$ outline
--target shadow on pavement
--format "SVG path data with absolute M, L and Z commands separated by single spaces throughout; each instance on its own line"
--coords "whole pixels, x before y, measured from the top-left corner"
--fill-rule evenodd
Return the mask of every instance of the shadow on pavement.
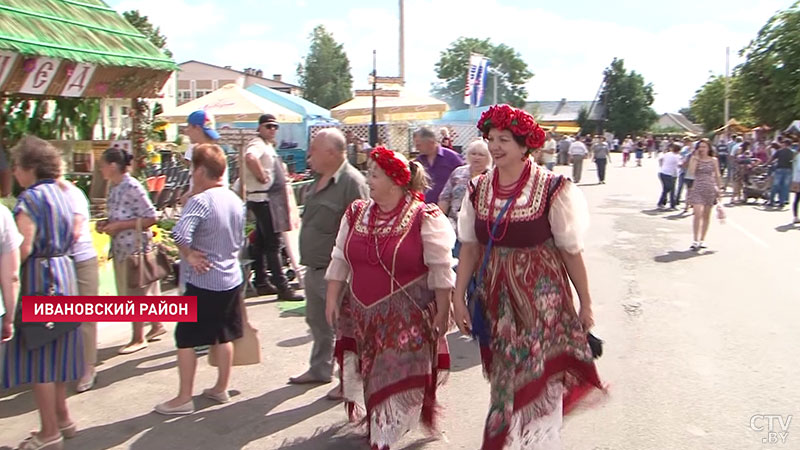
M 279 347 L 288 348 L 292 347 L 296 347 L 304 345 L 313 341 L 313 337 L 309 334 L 304 336 L 292 338 L 281 341 L 276 344 Z
M 664 214 L 669 212 L 668 210 L 655 208 L 655 209 L 646 210 L 642 210 L 641 212 L 647 215 L 652 216 L 663 216 Z
M 92 391 L 96 391 L 119 381 L 137 377 L 153 372 L 170 369 L 176 367 L 176 350 L 148 355 L 142 358 L 127 361 L 105 369 L 98 370 L 97 379 Z M 0 418 L 12 417 L 30 412 L 36 409 L 30 385 L 26 385 L 17 389 L 7 391 L 3 393 L 3 397 L 21 392 L 21 394 L 8 400 L 0 401 Z M 170 358 L 167 362 L 156 365 L 142 367 L 145 363 L 163 358 Z M 70 390 L 75 386 L 68 385 L 68 397 L 75 397 L 74 391 Z M 116 346 L 111 349 L 116 353 Z
M 470 369 L 481 364 L 479 347 L 476 341 L 463 337 L 459 330 L 447 335 L 448 346 L 451 358 L 451 372 L 458 372 Z
M 776 227 L 775 228 L 776 231 L 784 233 L 792 230 L 799 229 L 800 229 L 800 224 L 794 224 L 790 223 L 790 224 L 783 225 Z
M 254 398 L 237 402 L 211 410 L 207 409 L 218 404 L 199 396 L 195 396 L 196 413 L 185 416 L 163 416 L 151 412 L 137 417 L 79 431 L 78 435 L 70 442 L 70 448 L 93 449 L 105 449 L 119 446 L 137 435 L 142 434 L 129 448 L 134 449 L 189 448 L 238 449 L 252 441 L 268 436 L 330 409 L 338 404 L 322 398 L 306 406 L 270 415 L 269 412 L 283 403 L 308 391 L 313 386 L 286 386 Z
M 339 435 L 347 426 L 345 423 L 326 428 L 320 428 L 311 436 L 307 438 L 301 438 L 289 441 L 284 441 L 278 449 L 282 450 L 369 450 L 369 445 L 365 434 L 352 432 Z
M 703 256 L 712 255 L 716 253 L 716 251 L 699 251 L 688 250 L 684 251 L 671 251 L 664 255 L 655 256 L 654 260 L 655 262 L 664 263 L 668 263 L 686 260 L 695 258 Z

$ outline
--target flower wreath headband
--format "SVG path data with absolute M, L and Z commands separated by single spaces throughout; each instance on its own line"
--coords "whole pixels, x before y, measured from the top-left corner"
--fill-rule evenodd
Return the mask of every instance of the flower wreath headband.
M 411 182 L 412 176 L 419 169 L 415 163 L 411 162 L 407 162 L 399 158 L 395 152 L 382 146 L 377 146 L 370 154 L 370 158 L 392 179 L 395 184 L 401 187 L 408 187 Z M 422 193 L 417 192 L 413 192 L 414 196 L 418 198 L 422 197 Z
M 546 137 L 545 132 L 528 112 L 510 106 L 505 104 L 499 104 L 491 107 L 482 114 L 477 126 L 484 138 L 488 138 L 490 129 L 495 128 L 502 130 L 508 130 L 516 136 L 524 138 L 526 147 L 530 150 L 537 149 L 543 147 Z

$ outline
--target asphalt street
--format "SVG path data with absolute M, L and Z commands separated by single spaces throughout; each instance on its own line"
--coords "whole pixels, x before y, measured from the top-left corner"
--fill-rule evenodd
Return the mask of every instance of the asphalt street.
M 597 184 L 593 164 L 586 164 L 581 186 L 592 211 L 592 226 L 587 237 L 585 257 L 589 273 L 596 323 L 595 334 L 605 340 L 605 355 L 597 362 L 600 375 L 609 388 L 608 396 L 598 396 L 566 418 L 562 433 L 566 450 L 725 449 L 800 448 L 800 424 L 790 420 L 800 412 L 800 386 L 797 382 L 800 354 L 797 350 L 798 298 L 800 227 L 790 226 L 791 212 L 765 210 L 758 205 L 729 207 L 726 224 L 712 223 L 705 251 L 691 252 L 691 215 L 655 210 L 660 189 L 655 160 L 644 159 L 644 167 L 619 167 L 622 155 L 614 154 L 606 185 Z M 332 386 L 289 386 L 285 381 L 305 370 L 312 341 L 302 317 L 279 307 L 271 296 L 248 299 L 248 314 L 260 332 L 264 361 L 259 365 L 233 368 L 233 403 L 217 406 L 199 396 L 202 389 L 213 384 L 215 372 L 201 357 L 195 389 L 197 414 L 170 418 L 151 413 L 154 405 L 175 395 L 178 381 L 172 337 L 156 342 L 144 351 L 126 357 L 115 354 L 131 332 L 126 324 L 105 324 L 101 329 L 98 385 L 90 392 L 69 396 L 69 407 L 80 428 L 78 436 L 67 442 L 66 449 L 285 449 L 300 450 L 367 449 L 360 430 L 346 424 L 343 407 L 323 397 Z M 479 449 L 488 400 L 488 385 L 483 377 L 476 346 L 453 333 L 449 337 L 454 366 L 447 384 L 439 391 L 443 410 L 439 435 L 427 436 L 420 431 L 412 432 L 397 448 L 434 450 Z M 31 392 L 17 390 L 0 393 L 0 445 L 15 445 L 39 424 Z M 557 167 L 558 172 L 569 173 L 568 167 Z

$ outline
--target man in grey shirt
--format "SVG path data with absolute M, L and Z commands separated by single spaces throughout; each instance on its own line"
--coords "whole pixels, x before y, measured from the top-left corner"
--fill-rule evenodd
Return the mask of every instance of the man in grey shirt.
M 566 135 L 562 135 L 561 139 L 558 143 L 558 165 L 565 165 L 569 164 L 569 149 L 572 143 L 572 139 Z
M 310 367 L 304 374 L 289 379 L 290 384 L 327 383 L 331 381 L 333 370 L 333 349 L 334 331 L 325 318 L 327 283 L 324 276 L 329 263 L 342 218 L 348 206 L 356 199 L 368 198 L 369 192 L 364 176 L 347 161 L 347 146 L 345 137 L 338 129 L 330 128 L 319 132 L 312 142 L 308 154 L 308 162 L 317 175 L 316 181 L 309 189 L 308 196 L 305 201 L 299 242 L 300 246 L 301 264 L 308 268 L 305 276 L 306 310 L 306 321 L 310 328 L 314 340 L 310 360 Z M 338 386 L 327 395 L 331 399 L 341 399 L 341 393 Z
M 610 154 L 610 148 L 604 136 L 600 136 L 598 141 L 592 147 L 593 158 L 597 168 L 598 179 L 600 184 L 605 184 L 605 179 L 607 163 L 610 162 L 609 156 Z

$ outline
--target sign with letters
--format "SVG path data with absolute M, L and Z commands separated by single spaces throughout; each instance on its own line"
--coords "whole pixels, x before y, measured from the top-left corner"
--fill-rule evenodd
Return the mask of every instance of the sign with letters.
M 61 60 L 53 58 L 39 57 L 34 60 L 33 68 L 30 72 L 19 92 L 29 94 L 44 94 L 52 82 L 60 64 Z
M 61 96 L 70 97 L 78 97 L 82 96 L 92 77 L 95 70 L 96 66 L 92 64 L 81 63 L 76 65 L 70 74 L 68 74 L 68 81 L 61 93 Z
M 0 51 L 0 87 L 4 84 L 18 56 L 16 53 L 7 51 Z

